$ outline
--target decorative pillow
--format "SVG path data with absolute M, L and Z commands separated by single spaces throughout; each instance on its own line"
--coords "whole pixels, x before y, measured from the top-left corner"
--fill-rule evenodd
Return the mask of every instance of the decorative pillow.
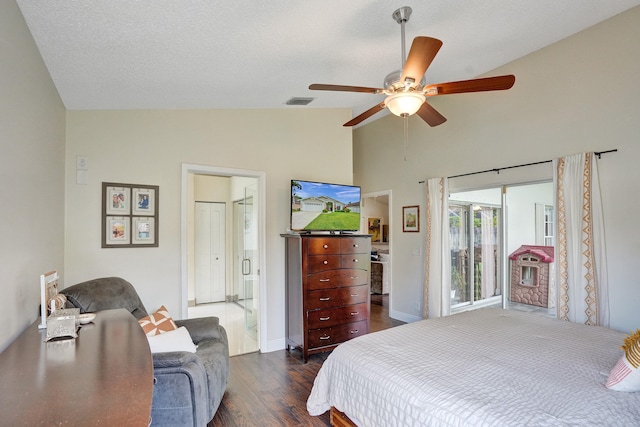
M 184 351 L 194 353 L 196 352 L 196 345 L 194 344 L 188 331 L 184 326 L 172 331 L 152 336 L 147 336 L 151 352 L 152 353 L 159 353 L 180 351 Z
M 610 373 L 606 383 L 607 388 L 618 391 L 631 392 L 640 391 L 640 328 L 636 332 L 625 338 L 622 348 L 625 353 L 613 368 Z
M 156 312 L 138 320 L 139 323 L 148 337 L 166 333 L 177 329 L 177 326 L 169 314 L 165 306 L 161 306 Z

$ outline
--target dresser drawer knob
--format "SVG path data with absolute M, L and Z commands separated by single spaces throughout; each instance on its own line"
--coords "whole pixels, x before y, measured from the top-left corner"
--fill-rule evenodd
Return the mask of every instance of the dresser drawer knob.
M 359 312 L 352 312 L 350 313 L 352 317 L 353 316 L 360 314 L 359 313 Z
M 319 282 L 328 282 L 331 280 L 329 279 L 319 279 Z
M 323 297 L 318 299 L 321 301 L 329 301 L 330 299 L 330 297 Z
M 359 262 L 358 261 L 357 257 L 356 259 L 353 259 L 354 264 L 355 263 Z
M 359 330 L 355 329 L 357 330 L 351 330 L 350 332 L 351 334 L 355 334 L 359 332 Z
M 320 319 L 318 320 L 322 321 L 326 321 L 330 319 L 330 317 L 320 317 Z
M 319 337 L 320 340 L 329 340 L 330 338 L 330 336 L 327 335 Z
M 326 245 L 325 243 L 323 246 L 324 249 L 327 249 L 328 247 L 327 243 Z
M 325 259 L 323 262 L 324 265 L 327 265 L 328 263 L 327 259 L 326 261 Z
M 356 293 L 357 294 L 351 294 L 351 297 L 357 297 L 360 295 Z
M 354 249 L 355 248 L 358 248 L 360 246 L 357 244 L 353 244 Z

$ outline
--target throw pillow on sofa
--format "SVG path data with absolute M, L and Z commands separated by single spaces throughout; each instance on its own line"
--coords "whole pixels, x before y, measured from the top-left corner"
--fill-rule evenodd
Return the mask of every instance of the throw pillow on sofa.
M 147 337 L 150 347 L 151 353 L 160 353 L 180 351 L 195 353 L 197 348 L 192 339 L 187 329 L 183 326 L 173 331 Z
M 176 330 L 177 326 L 169 314 L 165 306 L 163 305 L 154 313 L 142 318 L 138 321 L 147 336 L 153 336 Z

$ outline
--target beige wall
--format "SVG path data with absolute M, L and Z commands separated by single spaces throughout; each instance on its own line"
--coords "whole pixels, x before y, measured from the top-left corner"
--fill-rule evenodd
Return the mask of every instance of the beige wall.
M 64 213 L 64 108 L 17 6 L 14 1 L 1 1 L 0 6 L 0 149 L 2 165 L 0 169 L 0 199 L 2 203 L 0 218 L 0 254 L 2 277 L 3 308 L 0 312 L 0 351 L 16 336 L 39 316 L 39 275 L 56 268 L 64 279 L 63 261 Z
M 266 172 L 266 297 L 267 343 L 261 343 L 263 350 L 284 348 L 284 243 L 280 235 L 288 229 L 290 184 L 291 178 L 347 183 L 352 181 L 351 131 L 339 125 L 351 118 L 349 110 L 304 109 L 294 108 L 277 110 L 186 110 L 164 111 L 68 111 L 67 116 L 67 164 L 75 166 L 76 155 L 88 155 L 89 171 L 89 185 L 75 185 L 75 172 L 70 166 L 66 176 L 66 213 L 65 269 L 67 285 L 96 277 L 118 275 L 132 282 L 139 292 L 146 307 L 151 310 L 163 304 L 178 318 L 181 311 L 181 163 L 261 171 Z M 101 185 L 102 181 L 159 185 L 159 248 L 100 249 Z
M 513 73 L 516 77 L 515 87 L 505 92 L 455 95 L 431 98 L 431 102 L 449 121 L 433 129 L 414 116 L 410 118 L 407 160 L 403 161 L 402 120 L 389 116 L 354 131 L 354 183 L 362 186 L 365 193 L 392 188 L 394 196 L 392 208 L 398 218 L 403 205 L 420 204 L 424 213 L 425 201 L 425 185 L 417 183 L 427 178 L 451 175 L 551 159 L 578 152 L 618 149 L 617 153 L 606 155 L 598 162 L 605 205 L 612 327 L 625 331 L 640 325 L 640 315 L 636 301 L 640 301 L 640 288 L 636 265 L 640 250 L 640 230 L 637 217 L 640 207 L 638 194 L 640 147 L 638 140 L 640 133 L 640 85 L 638 79 L 640 70 L 640 6 L 612 19 L 498 69 L 489 75 Z M 411 318 L 422 315 L 415 308 L 415 301 L 421 301 L 425 267 L 423 257 L 414 255 L 414 250 L 424 251 L 425 233 L 403 233 L 398 221 L 392 225 L 394 233 L 392 313 L 399 317 Z M 493 174 L 473 176 L 473 185 L 482 186 L 488 179 L 525 180 L 528 173 L 525 168 Z M 423 214 L 421 230 L 426 230 Z

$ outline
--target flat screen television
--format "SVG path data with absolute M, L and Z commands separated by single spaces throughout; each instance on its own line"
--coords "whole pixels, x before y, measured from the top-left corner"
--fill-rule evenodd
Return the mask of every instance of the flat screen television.
M 299 180 L 291 180 L 291 204 L 290 227 L 292 231 L 304 233 L 315 232 L 349 232 L 358 231 L 360 227 L 360 214 L 361 190 L 359 186 L 336 184 Z

